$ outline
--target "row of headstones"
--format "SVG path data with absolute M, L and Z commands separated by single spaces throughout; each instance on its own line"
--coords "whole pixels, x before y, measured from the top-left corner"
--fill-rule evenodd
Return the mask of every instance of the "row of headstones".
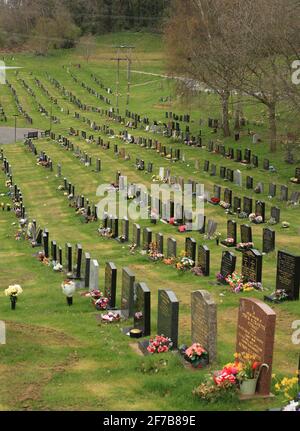
M 33 124 L 33 120 L 26 111 L 23 107 L 20 102 L 16 91 L 14 87 L 6 80 L 6 83 L 12 94 L 15 102 L 17 106 L 18 112 L 25 118 L 28 123 Z
M 263 244 L 262 251 L 265 253 L 272 253 L 275 249 L 275 241 L 276 235 L 275 231 L 269 228 L 263 228 L 263 236 L 262 240 Z M 237 222 L 234 220 L 228 220 L 227 225 L 227 239 L 221 242 L 224 245 L 228 247 L 236 247 L 238 243 L 237 236 Z M 240 227 L 240 234 L 241 240 L 240 242 L 244 244 L 248 243 L 248 244 L 253 242 L 252 235 L 252 229 L 250 225 L 241 224 Z
M 276 290 L 285 290 L 289 300 L 299 300 L 300 272 L 300 256 L 280 250 L 278 252 L 276 274 Z M 260 283 L 262 279 L 262 255 L 258 250 L 252 249 L 243 251 L 242 256 L 242 270 L 241 272 L 245 279 L 249 281 Z M 225 278 L 236 271 L 236 256 L 232 253 L 228 251 L 224 251 L 222 254 L 221 268 L 220 273 L 222 276 L 225 284 Z
M 57 117 L 53 115 L 51 115 L 49 111 L 41 104 L 32 88 L 30 87 L 24 79 L 20 78 L 17 80 L 21 83 L 24 88 L 31 96 L 35 101 L 38 106 L 38 110 L 41 114 L 47 116 L 45 117 L 51 118 L 51 121 L 56 123 L 60 123 L 60 119 Z
M 266 364 L 269 368 L 262 368 L 256 391 L 258 395 L 270 395 L 272 376 L 272 368 L 275 334 L 276 314 L 268 305 L 257 299 L 241 298 L 238 315 L 236 345 L 235 351 L 239 354 L 250 354 L 255 357 L 258 362 L 262 364 Z M 192 293 L 191 306 L 192 342 L 200 343 L 207 351 L 209 355 L 209 362 L 215 361 L 217 354 L 217 306 L 207 291 L 197 291 Z M 174 321 L 176 318 L 176 307 L 174 310 L 170 307 Z M 165 319 L 170 319 L 170 314 L 166 314 Z
M 47 73 L 46 74 L 46 75 L 49 81 L 60 93 L 63 97 L 67 97 L 70 103 L 71 103 L 75 106 L 81 110 L 86 111 L 90 111 L 94 112 L 99 113 L 99 108 L 97 108 L 93 106 L 82 103 L 80 99 L 73 93 L 67 90 L 66 89 L 58 80 L 52 77 Z
M 92 167 L 92 157 L 87 154 L 89 153 L 84 152 L 83 153 L 77 145 L 75 149 L 74 148 L 74 144 L 67 138 L 61 135 L 59 135 L 56 137 L 55 133 L 51 132 L 50 135 L 51 140 L 57 142 L 63 146 L 67 151 L 73 151 L 74 155 L 82 161 L 82 163 L 87 164 Z M 97 172 L 101 172 L 102 168 L 101 159 L 97 158 L 95 162 L 95 171 Z M 57 164 L 57 176 L 61 178 L 61 164 Z
M 238 213 L 243 212 L 248 216 L 253 212 L 253 199 L 244 195 L 243 200 L 243 206 L 242 203 L 242 199 L 237 196 L 233 198 L 233 193 L 231 189 L 225 187 L 223 196 L 224 202 L 229 205 L 230 209 L 232 207 L 234 213 Z M 262 216 L 262 222 L 264 223 L 266 219 L 265 214 L 265 202 L 259 200 L 255 201 L 255 206 L 254 213 L 258 216 Z M 274 219 L 276 223 L 280 223 L 280 208 L 273 206 L 275 207 L 271 207 L 270 213 L 270 217 Z M 221 200 L 221 186 L 215 184 L 214 189 L 214 197 Z M 209 195 L 207 195 L 208 200 L 210 201 Z
M 95 222 L 97 219 L 97 208 L 95 204 L 90 204 L 89 199 L 85 199 L 85 195 L 75 195 L 75 187 L 72 183 L 68 182 L 67 178 L 63 178 L 63 190 L 68 193 L 68 198 L 72 200 L 74 205 L 76 209 L 85 209 L 86 211 L 85 215 L 88 221 L 92 218 Z M 44 166 L 50 168 L 51 171 L 53 171 L 53 163 L 50 157 L 48 157 L 46 153 L 42 151 L 39 157 L 39 161 L 42 162 Z M 24 144 L 27 145 L 34 155 L 36 155 L 37 151 L 35 146 L 31 140 L 25 140 Z M 62 169 L 61 164 L 57 164 L 57 176 L 61 177 L 62 173 Z M 96 170 L 101 168 L 101 160 L 97 158 Z
M 109 105 L 111 105 L 111 100 L 105 96 L 104 96 L 100 93 L 98 93 L 98 92 L 83 81 L 81 81 L 71 72 L 70 74 L 74 82 L 81 85 L 82 89 L 83 88 L 88 92 L 96 97 L 103 102 Z
M 237 327 L 236 353 L 254 355 L 259 362 L 268 365 L 268 369 L 262 369 L 256 392 L 261 395 L 270 395 L 270 390 L 272 375 L 272 368 L 275 331 L 276 315 L 272 309 L 264 303 L 256 299 L 250 299 L 242 298 L 240 302 Z M 210 364 L 217 359 L 217 306 L 207 291 L 192 291 L 191 298 L 191 337 L 193 343 L 198 343 L 208 352 Z M 151 305 L 150 291 L 145 283 L 135 283 L 135 276 L 129 269 L 123 269 L 122 302 L 123 310 L 127 310 L 127 318 L 134 317 L 134 327 L 140 329 L 145 337 L 151 334 Z M 174 350 L 178 348 L 179 332 L 179 302 L 173 290 L 158 290 L 157 329 L 157 334 L 166 336 L 172 340 Z
M 240 170 L 235 170 L 221 166 L 220 169 L 220 178 L 232 182 L 239 187 L 243 187 L 242 174 Z M 280 185 L 280 195 L 279 199 L 282 201 L 298 202 L 300 198 L 300 192 L 293 191 L 289 200 L 288 186 L 284 185 Z M 260 181 L 254 188 L 254 180 L 252 176 L 247 176 L 246 181 L 246 188 L 250 190 L 250 189 L 254 189 L 256 193 L 264 193 L 264 184 Z M 204 172 L 210 172 L 211 176 L 217 176 L 217 166 L 213 163 L 210 171 L 210 163 L 207 159 L 204 162 Z M 272 197 L 276 197 L 277 189 L 277 185 L 273 183 L 269 183 L 269 188 L 268 195 Z M 300 183 L 300 169 L 298 173 L 298 168 L 296 168 L 296 174 L 299 178 Z M 199 170 L 199 161 L 196 161 L 195 164 L 196 169 Z

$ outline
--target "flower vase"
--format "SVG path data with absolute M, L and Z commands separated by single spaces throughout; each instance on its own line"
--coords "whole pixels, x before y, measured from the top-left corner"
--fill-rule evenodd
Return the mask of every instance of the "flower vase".
M 256 388 L 258 380 L 259 379 L 255 378 L 253 379 L 249 379 L 245 380 L 240 383 L 240 393 L 243 395 L 250 396 L 255 395 L 256 391 Z
M 16 308 L 17 297 L 15 296 L 11 296 L 10 301 L 11 299 L 11 309 L 13 310 L 17 309 Z
M 67 302 L 68 306 L 72 306 L 73 304 L 73 297 L 67 297 Z

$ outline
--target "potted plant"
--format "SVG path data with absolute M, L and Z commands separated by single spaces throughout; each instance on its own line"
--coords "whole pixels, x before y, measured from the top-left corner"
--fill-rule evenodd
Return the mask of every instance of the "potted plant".
M 168 338 L 163 335 L 157 335 L 154 339 L 150 339 L 149 346 L 147 347 L 147 351 L 151 354 L 156 354 L 168 352 L 172 349 L 173 344 L 170 338 Z
M 11 309 L 14 310 L 16 309 L 16 304 L 19 294 L 20 296 L 23 292 L 23 290 L 20 285 L 11 285 L 5 291 L 5 295 L 10 297 L 11 305 Z
M 269 368 L 268 364 L 262 364 L 258 362 L 255 356 L 245 353 L 235 354 L 238 371 L 237 378 L 240 388 L 240 393 L 243 395 L 250 396 L 255 394 L 258 381 L 260 373 L 263 367 Z
M 189 362 L 190 362 L 193 368 L 202 368 L 208 365 L 208 353 L 199 343 L 195 343 L 184 351 L 184 358 Z

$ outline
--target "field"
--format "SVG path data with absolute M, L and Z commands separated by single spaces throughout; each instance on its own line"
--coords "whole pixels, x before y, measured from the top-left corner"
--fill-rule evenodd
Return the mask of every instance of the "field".
M 180 98 L 176 95 L 176 81 L 164 77 L 166 69 L 161 40 L 157 35 L 122 33 L 99 38 L 97 49 L 88 63 L 75 50 L 55 52 L 46 57 L 36 57 L 30 54 L 19 54 L 5 57 L 7 65 L 24 67 L 17 72 L 9 71 L 7 78 L 17 92 L 21 104 L 33 119 L 33 127 L 43 130 L 50 129 L 50 119 L 38 112 L 38 102 L 60 119 L 60 124 L 52 124 L 53 133 L 68 136 L 69 127 L 94 134 L 87 124 L 73 117 L 75 111 L 101 125 L 109 125 L 117 133 L 125 128 L 96 113 L 79 111 L 47 78 L 47 73 L 86 104 L 108 109 L 106 105 L 73 80 L 70 73 L 105 95 L 90 76 L 93 72 L 106 86 L 115 90 L 116 63 L 110 60 L 115 54 L 112 46 L 119 43 L 134 44 L 130 111 L 165 123 L 165 111 L 192 115 L 191 131 L 197 134 L 199 130 L 199 118 L 203 119 L 202 132 L 203 141 L 217 140 L 236 149 L 250 147 L 260 160 L 259 168 L 250 170 L 246 167 L 200 148 L 189 147 L 167 138 L 140 130 L 131 131 L 135 135 L 157 139 L 169 148 L 180 148 L 186 160 L 173 163 L 154 151 L 94 132 L 111 143 L 110 150 L 105 150 L 78 137 L 69 137 L 73 143 L 92 157 L 102 159 L 102 171 L 98 174 L 93 167 L 87 167 L 60 145 L 47 138 L 34 142 L 39 152 L 44 150 L 53 161 L 54 172 L 37 165 L 35 156 L 20 142 L 1 146 L 12 167 L 14 180 L 22 190 L 28 216 L 50 231 L 50 240 L 54 239 L 63 247 L 65 243 L 80 244 L 100 263 L 100 287 L 103 286 L 105 262 L 110 261 L 116 264 L 119 271 L 117 296 L 120 301 L 121 268 L 127 266 L 134 271 L 137 280 L 146 282 L 152 292 L 152 335 L 156 334 L 157 290 L 166 288 L 174 290 L 180 302 L 179 344 L 190 344 L 190 296 L 192 291 L 205 288 L 212 294 L 218 306 L 218 361 L 209 369 L 195 372 L 185 369 L 177 355 L 169 353 L 162 357 L 142 357 L 132 346 L 133 342 L 121 333 L 122 324 L 110 325 L 98 324 L 97 313 L 88 300 L 76 293 L 73 307 L 67 307 L 60 287 L 63 277 L 40 263 L 34 256 L 36 249 L 31 249 L 28 241 L 16 241 L 17 219 L 12 212 L 0 211 L 0 284 L 2 291 L 12 284 L 20 284 L 24 290 L 15 312 L 10 311 L 8 299 L 0 293 L 0 317 L 7 325 L 7 344 L 0 347 L 0 410 L 264 410 L 282 404 L 282 398 L 254 401 L 223 400 L 219 403 L 209 404 L 200 401 L 191 394 L 211 370 L 218 369 L 231 360 L 235 350 L 238 304 L 241 296 L 231 293 L 228 288 L 215 285 L 215 278 L 220 269 L 222 248 L 196 232 L 191 235 L 198 241 L 207 244 L 211 251 L 211 276 L 206 278 L 181 273 L 161 263 L 154 263 L 139 253 L 131 255 L 127 244 L 101 238 L 97 233 L 98 223 L 83 224 L 59 189 L 63 179 L 56 177 L 56 164 L 61 163 L 63 176 L 76 186 L 76 191 L 96 203 L 96 187 L 102 183 L 112 183 L 118 170 L 132 182 L 150 186 L 151 175 L 135 169 L 134 162 L 139 157 L 154 164 L 154 173 L 158 174 L 159 167 L 170 168 L 172 174 L 199 181 L 211 192 L 215 183 L 224 186 L 218 175 L 213 177 L 203 171 L 204 160 L 242 171 L 244 183 L 247 175 L 253 175 L 255 184 L 265 182 L 265 191 L 258 196 L 251 190 L 243 190 L 230 183 L 234 195 L 251 197 L 265 201 L 267 220 L 273 204 L 281 208 L 281 220 L 291 223 L 288 230 L 276 224 L 276 251 L 263 257 L 263 286 L 270 294 L 275 287 L 277 249 L 297 253 L 299 249 L 300 215 L 298 206 L 289 206 L 277 198 L 269 199 L 267 183 L 288 184 L 290 194 L 300 187 L 289 183 L 296 166 L 284 163 L 284 148 L 280 144 L 276 154 L 269 154 L 267 119 L 262 106 L 246 98 L 242 99 L 244 114 L 250 122 L 237 143 L 231 138 L 223 139 L 221 133 L 212 136 L 207 124 L 207 117 L 219 118 L 219 102 L 215 95 L 203 93 L 196 97 Z M 299 348 L 291 342 L 292 322 L 299 318 L 299 301 L 272 306 L 277 315 L 273 373 L 279 376 L 293 375 L 297 367 Z M 2 85 L 0 89 L 0 103 L 4 108 L 9 121 L 2 126 L 13 126 L 17 107 L 8 86 Z M 205 216 L 218 222 L 218 230 L 225 239 L 228 216 L 220 207 L 205 205 Z M 176 238 L 179 250 L 183 250 L 185 234 L 179 234 L 173 226 L 158 223 L 152 230 Z M 281 107 L 278 133 L 283 135 L 296 120 Z M 126 109 L 126 71 L 124 62 L 121 66 L 120 112 Z M 256 225 L 252 228 L 255 247 L 262 250 L 262 226 Z M 131 159 L 126 161 L 114 156 L 113 143 L 130 153 Z M 254 149 L 247 133 L 248 127 L 261 135 L 262 141 Z M 263 170 L 261 161 L 267 157 L 278 172 L 270 174 Z M 52 105 L 48 96 L 36 84 L 36 77 L 52 96 L 58 99 L 58 106 Z M 265 291 L 241 295 L 262 299 Z M 21 77 L 34 92 L 36 99 L 22 86 Z M 6 193 L 5 178 L 2 173 L 0 193 Z M 20 115 L 17 120 L 18 127 L 27 127 L 25 120 Z M 195 160 L 200 160 L 200 171 L 195 171 Z M 241 267 L 241 258 L 238 254 L 237 269 Z M 115 103 L 115 94 L 107 96 Z M 5 203 L 10 201 L 4 196 L 0 199 Z M 171 99 L 161 102 L 161 97 Z M 148 226 L 144 220 L 140 226 Z M 232 108 L 236 101 L 233 96 Z

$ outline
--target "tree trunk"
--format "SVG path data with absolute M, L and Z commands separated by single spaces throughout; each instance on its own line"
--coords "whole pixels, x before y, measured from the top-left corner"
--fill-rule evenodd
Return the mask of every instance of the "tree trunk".
M 229 137 L 231 133 L 230 133 L 229 114 L 229 101 L 230 93 L 226 91 L 221 95 L 222 105 L 222 125 L 224 137 Z
M 277 146 L 277 133 L 276 114 L 276 103 L 274 102 L 268 105 L 269 113 L 269 121 L 270 141 L 270 152 L 276 152 Z

